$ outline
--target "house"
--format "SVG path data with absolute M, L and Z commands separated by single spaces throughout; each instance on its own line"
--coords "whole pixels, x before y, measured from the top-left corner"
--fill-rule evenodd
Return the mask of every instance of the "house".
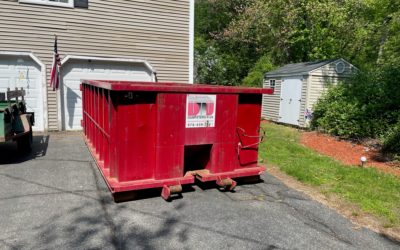
M 26 100 L 29 111 L 34 111 L 36 123 L 34 127 L 35 131 L 58 130 L 81 130 L 82 108 L 80 85 L 80 79 L 105 79 L 151 81 L 155 80 L 192 83 L 193 73 L 194 0 L 159 0 L 155 1 L 129 0 L 0 0 L 0 92 L 4 92 L 7 88 L 23 87 L 27 94 Z M 58 38 L 58 51 L 62 59 L 60 91 L 54 91 L 49 87 L 50 73 L 53 57 L 55 34 Z
M 270 87 L 274 89 L 274 95 L 264 95 L 263 100 L 262 117 L 268 120 L 303 127 L 307 127 L 313 110 L 313 106 L 324 92 L 331 84 L 335 84 L 339 81 L 349 77 L 351 74 L 355 73 L 356 68 L 351 64 L 343 59 L 336 59 L 334 60 L 324 60 L 309 62 L 289 64 L 270 72 L 266 73 L 264 77 L 264 87 Z

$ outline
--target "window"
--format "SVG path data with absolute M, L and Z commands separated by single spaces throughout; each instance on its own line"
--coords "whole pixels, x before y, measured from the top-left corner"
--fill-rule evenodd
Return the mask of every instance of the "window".
M 74 6 L 74 0 L 19 0 L 19 2 L 23 3 L 40 4 L 45 5 L 49 5 L 63 7 L 68 7 L 73 8 Z
M 269 87 L 274 89 L 275 87 L 275 80 L 269 80 Z

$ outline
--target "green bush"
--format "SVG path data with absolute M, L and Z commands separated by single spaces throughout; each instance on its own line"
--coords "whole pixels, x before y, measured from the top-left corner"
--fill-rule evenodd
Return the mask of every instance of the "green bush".
M 388 133 L 384 136 L 383 141 L 383 150 L 384 152 L 393 153 L 395 154 L 395 159 L 399 161 L 400 161 L 400 120 L 394 127 L 390 129 Z
M 264 74 L 274 69 L 275 68 L 272 62 L 271 61 L 271 57 L 268 55 L 264 55 L 257 61 L 255 65 L 250 71 L 243 81 L 243 84 L 249 86 L 256 86 L 261 87 L 263 83 L 264 78 Z
M 392 66 L 390 67 L 377 67 L 376 69 L 361 73 L 348 81 L 340 83 L 336 86 L 332 86 L 322 98 L 317 103 L 314 108 L 314 118 L 311 124 L 312 128 L 317 129 L 321 129 L 331 134 L 340 136 L 346 138 L 363 138 L 367 137 L 374 138 L 384 137 L 390 131 L 398 131 L 392 129 L 400 118 L 400 84 L 398 78 L 400 74 L 400 66 Z M 387 135 L 388 141 L 391 136 Z

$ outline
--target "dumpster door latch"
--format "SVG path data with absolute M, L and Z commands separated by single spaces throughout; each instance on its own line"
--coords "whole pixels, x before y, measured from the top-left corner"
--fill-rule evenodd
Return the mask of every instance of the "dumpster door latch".
M 237 127 L 237 132 L 239 136 L 239 140 L 237 152 L 239 156 L 242 149 L 250 148 L 258 145 L 262 143 L 264 139 L 265 135 L 265 130 L 261 127 L 260 126 L 261 134 L 262 135 L 254 135 L 256 136 L 247 135 L 244 129 L 239 127 Z M 241 138 L 244 138 L 242 137 L 251 138 L 257 138 L 258 140 L 257 142 L 250 144 L 246 145 L 242 145 L 245 143 L 243 143 Z

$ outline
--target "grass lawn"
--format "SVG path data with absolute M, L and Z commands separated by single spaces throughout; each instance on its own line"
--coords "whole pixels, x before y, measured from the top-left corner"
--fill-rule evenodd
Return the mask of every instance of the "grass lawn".
M 267 135 L 265 140 L 260 147 L 260 157 L 265 162 L 277 166 L 283 171 L 304 183 L 317 187 L 326 194 L 333 193 L 338 195 L 356 204 L 365 211 L 386 219 L 388 227 L 396 226 L 400 226 L 400 178 L 387 174 L 382 173 L 373 168 L 348 167 L 331 158 L 318 153 L 301 145 L 299 142 L 300 133 L 295 129 L 270 123 L 262 126 L 264 126 Z

